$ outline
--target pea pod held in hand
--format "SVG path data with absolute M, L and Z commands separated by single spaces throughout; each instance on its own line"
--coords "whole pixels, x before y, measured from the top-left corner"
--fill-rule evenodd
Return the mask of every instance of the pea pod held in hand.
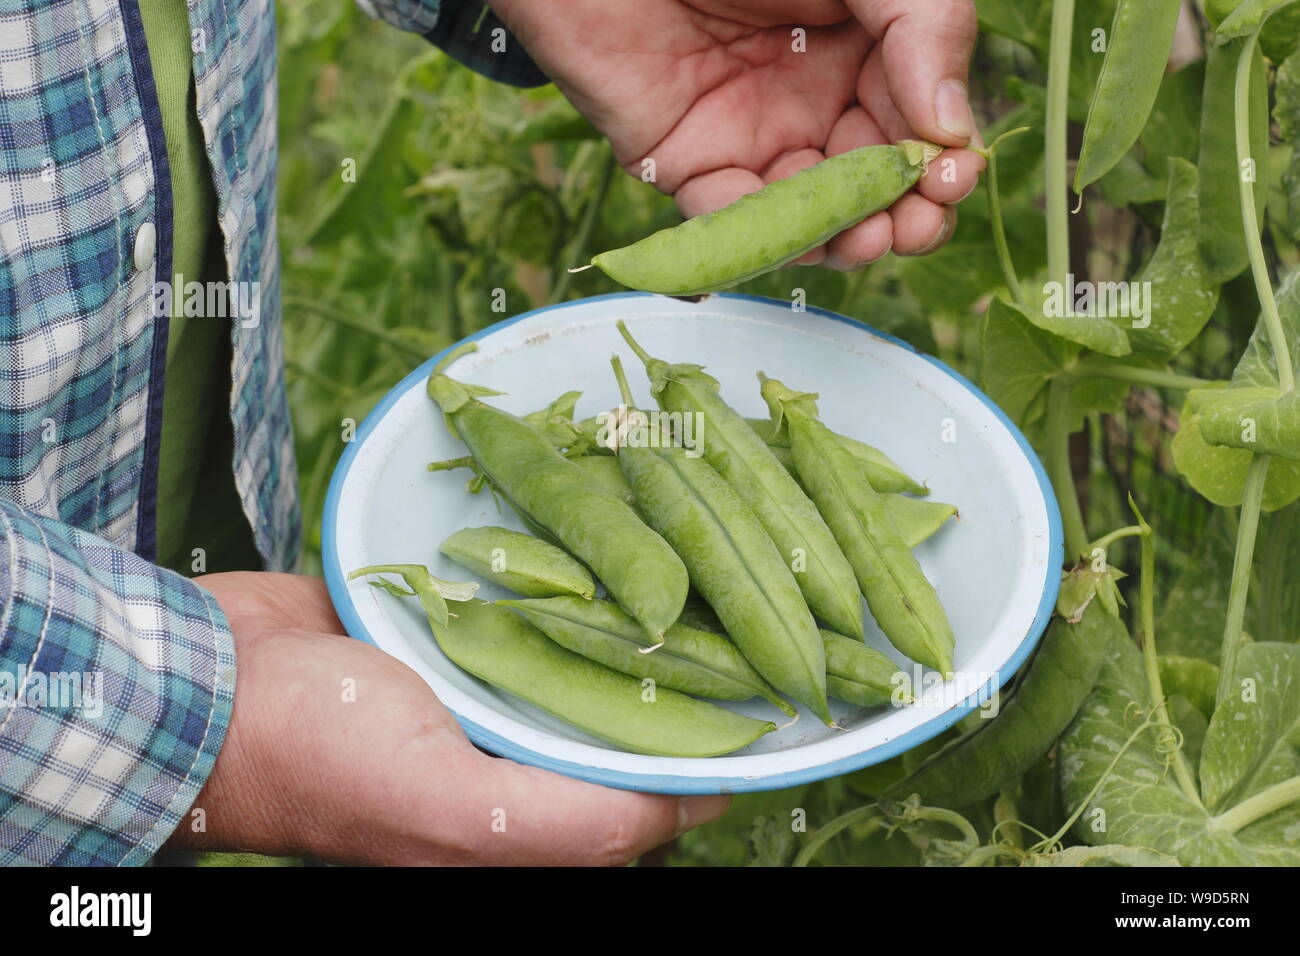
M 647 522 L 669 542 L 687 567 L 692 585 L 712 607 L 747 661 L 773 686 L 809 707 L 826 724 L 832 723 L 826 696 L 824 649 L 816 625 L 794 577 L 754 513 L 719 474 L 702 457 L 693 457 L 666 437 L 649 441 L 645 414 L 635 410 L 618 359 L 613 360 L 624 396 L 627 431 L 615 452 Z
M 621 334 L 644 364 L 653 394 L 662 410 L 701 415 L 704 457 L 754 512 L 785 563 L 790 568 L 810 610 L 836 632 L 860 639 L 863 635 L 861 600 L 853 571 L 818 509 L 750 425 L 719 396 L 719 382 L 696 365 L 673 365 L 649 355 L 633 338 L 623 322 L 618 323 Z
M 502 607 L 476 600 L 457 606 L 456 616 L 442 623 L 429 620 L 439 647 L 454 664 L 481 680 L 517 696 L 596 737 L 635 753 L 684 757 L 709 757 L 741 749 L 775 728 L 774 723 L 752 719 L 666 688 L 659 689 L 648 700 L 638 679 L 613 670 L 557 645 L 522 617 Z M 407 572 L 402 575 L 415 594 L 422 597 L 429 585 L 419 573 Z
M 489 526 L 461 529 L 443 541 L 438 550 L 462 566 L 487 579 L 528 597 L 550 597 L 572 593 L 590 601 L 595 595 L 595 583 L 589 571 L 564 551 L 540 539 L 502 527 Z
M 491 484 L 519 511 L 533 530 L 554 540 L 593 571 L 612 595 L 652 636 L 659 638 L 678 618 L 688 590 L 686 568 L 663 538 L 646 526 L 628 504 L 578 466 L 558 453 L 544 434 L 525 421 L 477 400 L 490 390 L 462 384 L 436 371 L 429 379 L 428 393 L 438 403 L 456 434 L 465 442 L 478 466 Z
M 890 519 L 883 496 L 875 492 L 830 430 L 819 419 L 814 395 L 796 392 L 760 373 L 763 394 L 777 423 L 784 419 L 790 432 L 792 453 L 799 476 L 847 557 L 872 614 L 890 642 L 910 658 L 947 676 L 952 670 L 953 633 L 938 596 Z
M 515 609 L 562 647 L 621 672 L 642 679 L 652 679 L 657 686 L 719 700 L 747 700 L 759 695 L 789 716 L 794 717 L 797 712 L 765 682 L 731 641 L 721 635 L 676 623 L 666 632 L 662 646 L 651 654 L 642 653 L 650 642 L 643 629 L 617 605 L 603 600 L 586 601 L 573 597 L 559 597 L 537 600 L 503 600 L 495 603 Z
M 1090 603 L 1078 623 L 1072 624 L 1060 616 L 1054 618 L 1028 670 L 1010 700 L 1003 703 L 997 716 L 981 720 L 978 726 L 931 755 L 908 776 L 884 792 L 887 799 L 901 800 L 916 792 L 926 805 L 954 808 L 981 801 L 1023 776 L 1051 747 L 1068 726 L 1095 683 L 1109 642 L 1128 639 L 1123 624 L 1095 601 Z
M 866 146 L 826 159 L 789 177 L 775 181 L 721 209 L 691 219 L 625 247 L 596 255 L 591 262 L 621 284 L 644 291 L 681 296 L 721 290 L 792 261 L 846 228 L 891 205 L 919 180 L 929 162 L 941 151 L 939 146 L 907 139 L 896 145 Z

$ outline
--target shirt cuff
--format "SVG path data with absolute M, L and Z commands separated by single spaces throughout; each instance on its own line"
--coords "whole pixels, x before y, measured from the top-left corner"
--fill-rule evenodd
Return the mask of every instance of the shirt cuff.
M 214 598 L 196 584 L 87 533 L 0 500 L 0 865 L 136 865 L 145 864 L 182 822 L 212 770 L 232 715 L 236 657 L 229 625 Z

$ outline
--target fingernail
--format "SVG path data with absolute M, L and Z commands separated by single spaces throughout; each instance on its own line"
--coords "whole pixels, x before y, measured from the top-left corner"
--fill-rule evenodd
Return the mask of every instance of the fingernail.
M 955 224 L 955 211 L 950 207 L 945 210 L 944 218 L 940 229 L 931 243 L 914 254 L 918 256 L 927 255 L 947 241 Z
M 684 796 L 678 802 L 678 823 L 677 836 L 695 827 L 713 820 L 723 815 L 730 805 L 730 798 L 724 795 Z
M 958 80 L 945 80 L 939 84 L 935 100 L 936 123 L 940 128 L 953 137 L 966 140 L 973 134 L 974 128 L 966 84 Z
M 959 197 L 945 204 L 948 205 L 956 205 L 962 202 L 970 196 L 974 192 L 978 185 L 978 179 L 976 179 L 964 193 Z

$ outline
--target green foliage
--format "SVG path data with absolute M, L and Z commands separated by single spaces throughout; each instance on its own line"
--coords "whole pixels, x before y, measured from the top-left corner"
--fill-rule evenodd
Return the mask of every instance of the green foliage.
M 757 277 L 737 291 L 788 299 L 802 290 L 810 304 L 846 313 L 929 351 L 971 377 L 1015 420 L 1049 464 L 1063 502 L 1073 496 L 1059 466 L 1071 435 L 1087 429 L 1093 460 L 1072 474 L 1087 481 L 1081 526 L 1094 535 L 1116 526 L 1131 491 L 1160 535 L 1155 646 L 1169 723 L 1160 720 L 1139 649 L 1123 635 L 1115 640 L 1100 680 L 1057 745 L 997 794 L 953 812 L 876 800 L 959 733 L 959 727 L 888 762 L 795 790 L 739 796 L 724 819 L 680 837 L 669 862 L 676 865 L 1192 865 L 1215 862 L 1296 863 L 1294 801 L 1250 819 L 1251 803 L 1296 775 L 1300 529 L 1300 407 L 1280 378 L 1261 290 L 1300 265 L 1300 3 L 1211 1 L 1208 18 L 1234 34 L 1261 23 L 1248 109 L 1266 276 L 1248 273 L 1234 129 L 1236 56 L 1248 41 L 1204 37 L 1209 55 L 1163 76 L 1135 144 L 1091 187 L 1071 225 L 1079 278 L 1149 280 L 1154 308 L 1146 329 L 1123 319 L 1045 315 L 1044 182 L 1065 185 L 1065 172 L 1043 162 L 1051 4 L 1048 0 L 976 0 L 981 32 L 972 79 L 985 142 L 1020 125 L 1031 130 L 998 146 L 999 195 L 982 183 L 963 205 L 948 246 L 927 258 L 887 258 L 853 274 L 796 266 Z M 671 199 L 616 168 L 607 145 L 553 87 L 521 92 L 478 77 L 413 37 L 361 17 L 350 2 L 303 0 L 280 6 L 280 229 L 287 366 L 307 535 L 305 570 L 319 569 L 319 523 L 327 482 L 353 424 L 417 364 L 475 330 L 547 303 L 620 290 L 596 269 L 570 275 L 566 268 L 680 221 Z M 1114 0 L 1077 0 L 1065 111 L 1072 123 L 1085 123 L 1104 60 L 1094 30 L 1112 30 Z M 1094 596 L 1140 632 L 1132 577 L 1109 565 L 1077 576 L 1062 594 L 1061 615 L 1080 617 Z M 1247 582 L 1234 680 L 1255 688 L 1254 703 L 1214 693 L 1228 605 Z M 1277 296 L 1291 360 L 1300 350 L 1300 294 L 1291 278 Z M 1023 300 L 1010 288 L 992 239 L 991 203 L 997 201 Z M 1253 562 L 1238 549 L 1239 514 L 1262 508 Z M 1262 450 L 1274 455 L 1258 502 L 1247 495 L 1246 472 Z M 1279 142 L 1267 150 L 1267 87 Z M 1177 760 L 1190 766 L 1195 793 L 1180 783 Z M 1242 438 L 1242 418 L 1255 420 L 1253 442 Z

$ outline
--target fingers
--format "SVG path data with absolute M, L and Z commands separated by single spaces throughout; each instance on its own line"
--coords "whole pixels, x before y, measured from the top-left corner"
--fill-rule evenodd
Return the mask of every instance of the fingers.
M 955 227 L 957 212 L 955 207 L 937 205 L 914 193 L 909 193 L 896 202 L 890 211 L 893 222 L 893 251 L 900 256 L 924 255 L 934 251 L 946 242 Z
M 977 32 L 975 9 L 972 0 L 852 0 L 848 4 L 870 34 L 877 37 L 881 74 L 898 116 L 916 135 L 942 145 L 964 146 L 976 132 L 969 104 L 967 85 L 968 67 Z
M 465 801 L 481 828 L 473 853 L 475 862 L 492 864 L 622 866 L 687 829 L 723 815 L 731 799 L 725 796 L 682 797 L 615 790 L 504 760 L 485 757 Z
M 689 218 L 713 211 L 731 203 L 743 196 L 761 189 L 765 182 L 760 176 L 748 170 L 732 167 L 712 171 L 690 179 L 679 188 L 673 196 L 684 217 Z
M 271 572 L 225 572 L 196 577 L 194 581 L 214 595 L 233 628 L 245 623 L 264 628 L 295 628 L 341 635 L 346 632 L 334 611 L 324 579 L 309 576 Z

